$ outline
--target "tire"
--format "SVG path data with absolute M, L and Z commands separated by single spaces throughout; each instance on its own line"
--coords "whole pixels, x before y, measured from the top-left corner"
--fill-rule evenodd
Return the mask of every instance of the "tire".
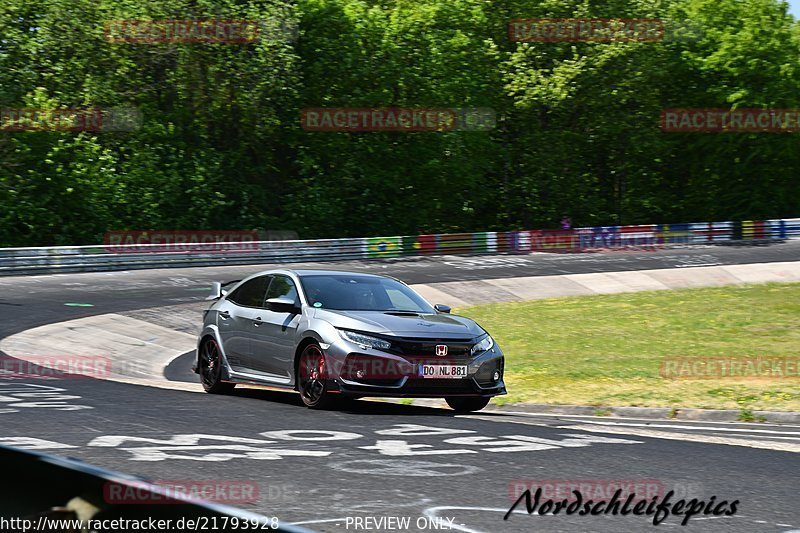
M 198 362 L 198 372 L 200 375 L 201 383 L 205 391 L 212 394 L 224 394 L 229 393 L 235 388 L 235 384 L 222 381 L 221 378 L 222 369 L 221 358 L 221 353 L 216 341 L 212 339 L 207 339 L 201 346 L 201 351 Z
M 297 383 L 297 389 L 305 406 L 314 409 L 331 409 L 337 405 L 338 399 L 329 392 L 325 356 L 320 346 L 316 343 L 311 343 L 305 347 L 298 360 Z
M 491 398 L 487 397 L 448 397 L 444 399 L 452 409 L 458 412 L 472 412 L 481 410 L 489 403 Z

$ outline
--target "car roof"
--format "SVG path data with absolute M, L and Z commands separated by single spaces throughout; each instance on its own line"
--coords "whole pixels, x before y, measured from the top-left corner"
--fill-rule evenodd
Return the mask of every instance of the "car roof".
M 292 270 L 295 274 L 301 277 L 305 276 L 324 275 L 355 275 L 373 277 L 379 277 L 383 278 L 388 277 L 379 275 L 360 272 L 336 270 L 299 269 L 297 270 Z
M 293 274 L 300 277 L 303 277 L 319 275 L 339 275 L 350 276 L 354 275 L 379 278 L 390 278 L 390 276 L 379 275 L 360 272 L 337 270 L 313 269 L 275 269 L 271 270 L 267 270 L 256 273 L 248 277 L 251 277 L 270 274 Z

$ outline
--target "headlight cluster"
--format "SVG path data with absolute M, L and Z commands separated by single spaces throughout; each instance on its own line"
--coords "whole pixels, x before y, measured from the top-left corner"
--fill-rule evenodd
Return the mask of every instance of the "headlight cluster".
M 490 349 L 494 346 L 494 342 L 491 336 L 488 335 L 472 347 L 470 354 L 473 355 L 484 352 Z
M 345 339 L 362 346 L 375 348 L 383 350 L 387 350 L 391 347 L 391 343 L 385 340 L 367 335 L 345 330 L 339 330 L 340 335 Z

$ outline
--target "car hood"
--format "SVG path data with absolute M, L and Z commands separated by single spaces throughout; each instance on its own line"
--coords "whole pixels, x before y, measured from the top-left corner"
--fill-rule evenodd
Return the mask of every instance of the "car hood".
M 470 319 L 454 315 L 444 314 L 389 314 L 379 311 L 346 311 L 317 309 L 315 317 L 331 323 L 335 327 L 396 336 L 424 338 L 470 338 L 485 334 L 484 330 Z

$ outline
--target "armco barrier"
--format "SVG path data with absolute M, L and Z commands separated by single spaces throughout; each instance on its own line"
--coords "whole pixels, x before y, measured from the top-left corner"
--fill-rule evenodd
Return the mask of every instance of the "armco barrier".
M 769 239 L 800 239 L 800 218 L 734 222 L 701 222 L 689 223 L 586 227 L 569 230 L 534 230 L 448 234 L 434 234 L 343 239 L 263 241 L 219 243 L 171 243 L 168 248 L 161 244 L 140 244 L 18 248 L 0 248 L 0 275 L 90 271 L 127 270 L 131 269 L 306 262 L 382 258 L 397 258 L 405 256 L 487 253 L 525 254 L 533 252 L 584 252 L 605 249 L 650 249 L 658 247 L 716 244 L 744 241 L 765 241 Z
M 658 241 L 663 244 L 688 244 L 691 242 L 692 234 L 691 223 L 680 223 L 678 224 L 660 224 L 657 229 Z
M 369 257 L 396 257 L 404 253 L 403 244 L 403 237 L 375 237 L 366 239 L 367 241 L 367 249 Z
M 615 226 L 598 226 L 600 227 L 579 228 L 575 230 L 580 236 L 579 247 L 583 249 L 606 248 L 618 248 L 620 244 L 618 236 L 618 228 Z
M 794 219 L 774 219 L 765 221 L 769 229 L 769 238 L 778 239 L 796 239 L 800 238 L 800 218 L 796 218 Z
M 689 224 L 691 235 L 690 243 L 698 244 L 711 243 L 731 240 L 733 231 L 733 222 L 703 222 Z
M 444 254 L 451 254 L 470 253 L 474 251 L 473 240 L 473 235 L 469 233 L 463 234 L 443 234 L 438 236 L 439 247 L 439 251 Z
M 530 249 L 536 251 L 570 251 L 580 247 L 580 237 L 576 231 L 568 230 L 533 230 L 529 232 L 530 244 Z
M 769 238 L 769 225 L 764 221 L 742 221 L 742 233 L 743 239 L 764 239 Z
M 620 226 L 618 229 L 619 240 L 622 247 L 642 247 L 653 246 L 659 244 L 658 239 L 658 226 L 654 224 L 650 225 L 638 225 Z

